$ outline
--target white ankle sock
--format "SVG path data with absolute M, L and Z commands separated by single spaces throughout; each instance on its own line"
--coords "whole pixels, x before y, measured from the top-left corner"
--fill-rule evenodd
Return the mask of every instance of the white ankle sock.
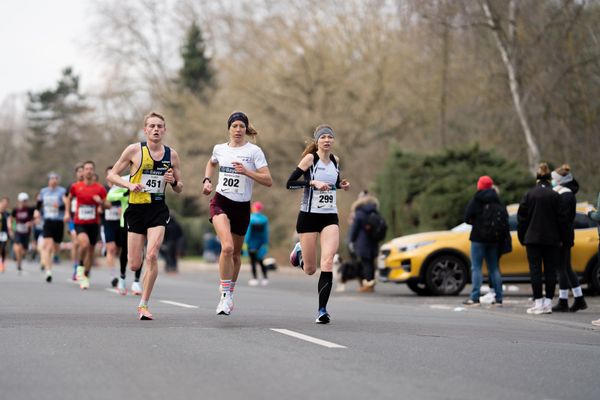
M 562 299 L 568 299 L 568 290 L 569 289 L 565 290 L 560 289 L 559 292 L 559 298 Z
M 577 287 L 572 289 L 574 297 L 579 297 L 583 296 L 581 286 L 579 286 Z

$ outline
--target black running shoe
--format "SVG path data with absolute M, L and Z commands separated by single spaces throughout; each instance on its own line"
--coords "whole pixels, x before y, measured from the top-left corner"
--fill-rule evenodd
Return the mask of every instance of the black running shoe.
M 114 288 L 116 288 L 119 280 L 118 279 L 117 277 L 114 277 L 111 282 L 111 286 Z
M 52 275 L 47 275 L 46 280 L 47 283 L 51 283 L 52 281 Z
M 330 323 L 330 316 L 325 308 L 321 308 L 318 313 L 318 317 L 317 317 L 315 322 L 319 324 L 326 324 Z

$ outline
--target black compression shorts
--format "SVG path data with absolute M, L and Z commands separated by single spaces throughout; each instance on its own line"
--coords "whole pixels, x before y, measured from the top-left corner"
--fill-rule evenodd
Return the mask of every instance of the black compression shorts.
M 323 214 L 311 213 L 300 211 L 297 220 L 296 229 L 297 233 L 303 233 L 320 232 L 326 227 L 330 225 L 339 225 L 338 213 Z
M 167 225 L 170 219 L 170 213 L 167 205 L 163 202 L 154 202 L 156 203 L 140 204 L 130 204 L 125 213 L 125 220 L 128 232 L 131 232 L 145 235 L 148 229 L 150 228 Z

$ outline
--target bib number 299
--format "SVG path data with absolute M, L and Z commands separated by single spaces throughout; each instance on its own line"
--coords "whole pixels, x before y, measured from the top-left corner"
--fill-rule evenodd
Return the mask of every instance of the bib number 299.
M 334 200 L 333 197 L 333 195 L 328 195 L 320 194 L 319 197 L 318 202 L 322 204 L 332 204 Z

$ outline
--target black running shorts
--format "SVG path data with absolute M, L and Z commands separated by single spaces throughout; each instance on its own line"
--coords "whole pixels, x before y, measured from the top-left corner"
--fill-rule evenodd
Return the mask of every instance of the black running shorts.
M 105 242 L 108 243 L 112 242 L 116 242 L 117 238 L 117 232 L 120 228 L 120 221 L 104 221 L 103 223 Z
M 315 213 L 311 213 L 300 211 L 297 220 L 296 229 L 297 233 L 309 233 L 320 232 L 326 227 L 330 225 L 339 225 L 338 213 L 319 214 Z
M 97 242 L 99 234 L 99 224 L 75 224 L 75 230 L 78 235 L 83 233 L 87 235 L 90 243 L 93 247 Z
M 161 201 L 159 202 L 144 204 L 130 204 L 125 213 L 125 220 L 128 232 L 131 232 L 145 235 L 148 229 L 150 228 L 167 225 L 170 219 L 170 213 L 166 203 Z
M 59 220 L 45 220 L 43 227 L 43 238 L 52 238 L 55 243 L 61 243 L 63 239 L 64 235 L 64 222 Z

